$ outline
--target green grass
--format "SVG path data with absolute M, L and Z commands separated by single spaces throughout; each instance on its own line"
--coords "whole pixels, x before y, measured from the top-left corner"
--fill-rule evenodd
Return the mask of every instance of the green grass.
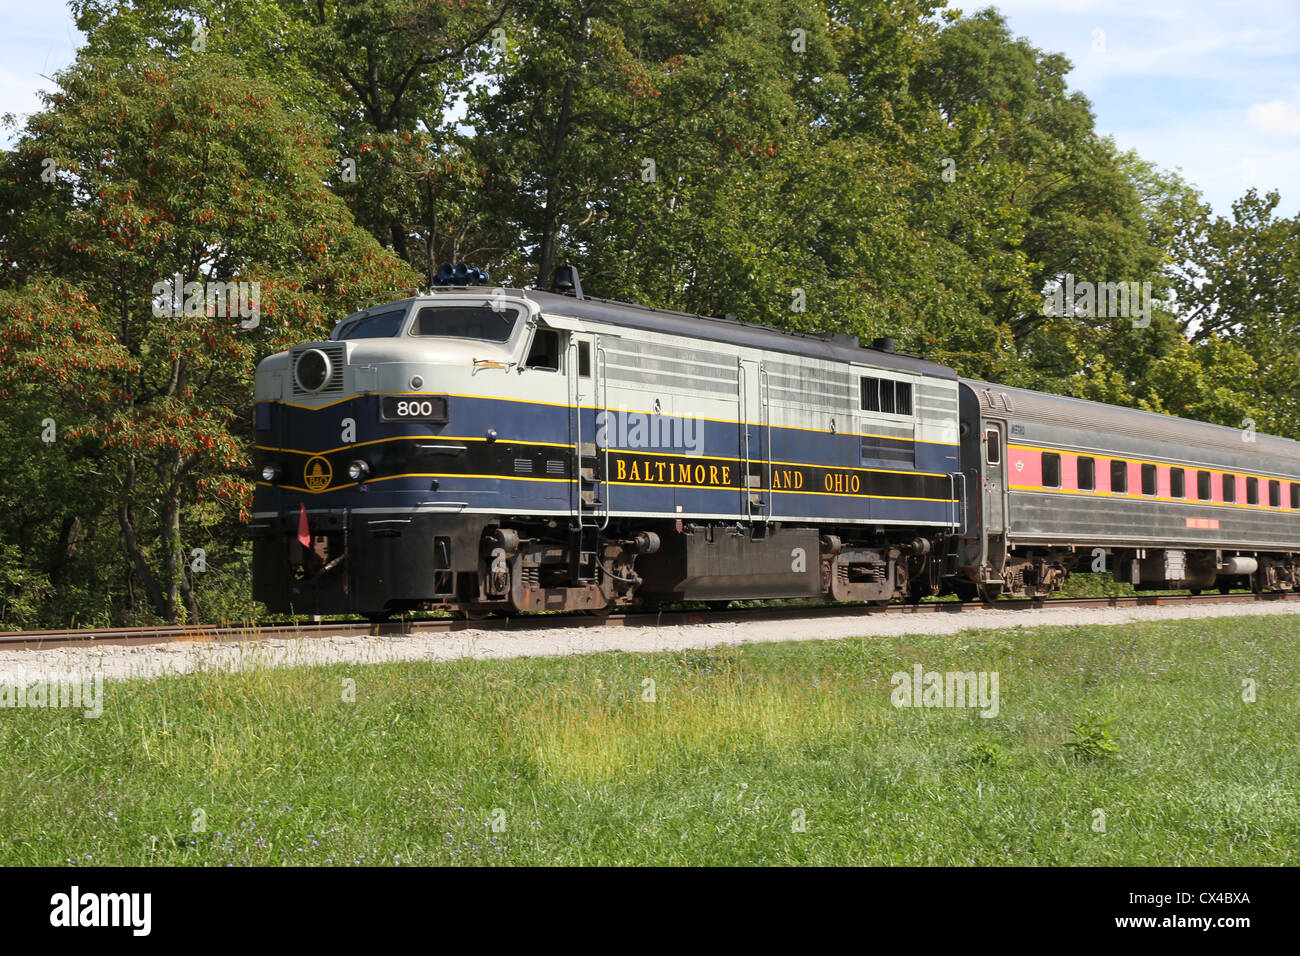
M 263 670 L 109 685 L 101 719 L 59 710 L 0 710 L 0 864 L 654 864 L 1295 864 L 1300 846 L 1300 757 L 1295 746 L 1300 658 L 1294 617 L 1261 617 L 1107 627 L 1045 628 L 769 645 L 705 652 Z M 890 675 L 916 663 L 929 670 L 998 671 L 1001 713 L 989 720 L 974 710 L 892 707 Z M 345 677 L 356 682 L 355 703 L 341 700 Z M 655 680 L 656 702 L 642 701 L 644 679 Z M 1242 681 L 1258 685 L 1254 703 L 1242 701 Z M 206 813 L 206 831 L 191 832 L 196 809 Z M 505 830 L 488 826 L 503 810 Z M 807 830 L 791 829 L 801 810 Z

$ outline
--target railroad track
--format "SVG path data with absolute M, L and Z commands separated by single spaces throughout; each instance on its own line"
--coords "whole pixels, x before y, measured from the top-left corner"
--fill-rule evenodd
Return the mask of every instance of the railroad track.
M 223 642 L 341 636 L 398 636 L 411 633 L 457 632 L 465 630 L 528 631 L 562 626 L 588 628 L 666 626 L 707 623 L 741 623 L 761 615 L 765 621 L 796 621 L 849 614 L 942 614 L 1029 610 L 1046 607 L 1113 608 L 1191 604 L 1244 604 L 1300 600 L 1300 594 L 1278 593 L 1260 595 L 1244 594 L 1161 595 L 1095 598 L 999 600 L 994 607 L 980 603 L 934 602 L 880 606 L 845 604 L 747 608 L 706 611 L 627 612 L 601 617 L 577 614 L 548 614 L 466 620 L 451 617 L 380 623 L 347 622 L 227 627 L 215 626 L 171 626 L 10 632 L 0 633 L 0 650 L 34 650 L 102 644 L 139 645 L 186 642 Z

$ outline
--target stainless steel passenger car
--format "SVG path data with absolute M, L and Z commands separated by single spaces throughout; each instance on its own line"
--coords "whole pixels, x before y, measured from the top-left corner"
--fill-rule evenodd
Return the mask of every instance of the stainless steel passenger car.
M 1141 588 L 1227 588 L 1249 584 L 1257 590 L 1291 590 L 1300 582 L 1300 443 L 1255 432 L 965 379 L 961 380 L 962 466 L 968 502 L 960 549 L 960 589 L 980 588 L 986 596 L 1046 594 L 1058 588 L 1069 570 L 1102 570 Z

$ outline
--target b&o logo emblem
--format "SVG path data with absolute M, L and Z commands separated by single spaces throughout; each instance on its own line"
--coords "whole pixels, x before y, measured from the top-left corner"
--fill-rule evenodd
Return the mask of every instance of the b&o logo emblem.
M 315 456 L 308 461 L 304 473 L 305 486 L 312 492 L 318 492 L 327 488 L 332 480 L 332 468 L 328 460 L 319 456 Z

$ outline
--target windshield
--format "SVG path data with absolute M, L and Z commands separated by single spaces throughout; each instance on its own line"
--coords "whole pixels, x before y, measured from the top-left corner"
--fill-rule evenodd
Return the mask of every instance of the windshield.
M 363 317 L 345 324 L 338 330 L 335 340 L 391 337 L 398 334 L 406 313 L 405 308 Z
M 439 306 L 420 309 L 410 334 L 417 335 L 465 338 L 501 342 L 508 340 L 518 317 L 518 311 L 511 308 L 498 311 L 486 306 Z

